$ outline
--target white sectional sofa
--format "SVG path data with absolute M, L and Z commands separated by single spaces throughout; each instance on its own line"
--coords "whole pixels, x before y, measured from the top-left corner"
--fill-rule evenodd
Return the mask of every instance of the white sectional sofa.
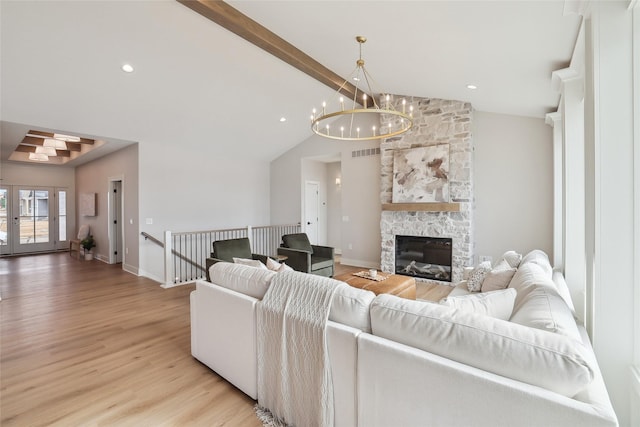
M 335 426 L 617 426 L 617 421 L 585 329 L 574 321 L 571 301 L 562 274 L 552 271 L 547 256 L 540 251 L 533 251 L 523 258 L 509 283 L 509 288 L 515 289 L 512 312 L 507 320 L 435 303 L 407 300 L 389 295 L 381 295 L 341 285 L 334 296 L 327 328 L 327 337 L 334 390 Z M 191 297 L 191 339 L 193 356 L 225 378 L 253 399 L 257 399 L 256 308 L 275 273 L 271 271 L 227 263 L 217 263 L 210 270 L 211 283 L 199 280 Z M 459 299 L 470 293 L 462 282 L 451 294 Z

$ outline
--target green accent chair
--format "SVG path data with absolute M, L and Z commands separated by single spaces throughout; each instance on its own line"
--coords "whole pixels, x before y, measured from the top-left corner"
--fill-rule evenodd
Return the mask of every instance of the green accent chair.
M 283 235 L 281 247 L 277 249 L 278 255 L 283 255 L 288 257 L 284 262 L 295 270 L 312 274 L 329 277 L 333 277 L 334 273 L 334 248 L 325 246 L 311 245 L 306 233 L 298 233 L 296 234 Z
M 251 250 L 250 242 L 248 238 L 238 238 L 236 239 L 220 240 L 213 242 L 213 252 L 211 253 L 211 257 L 206 259 L 206 275 L 207 281 L 210 281 L 209 268 L 214 264 L 221 261 L 234 263 L 233 258 L 254 259 L 266 264 L 268 256 L 257 254 L 253 254 Z

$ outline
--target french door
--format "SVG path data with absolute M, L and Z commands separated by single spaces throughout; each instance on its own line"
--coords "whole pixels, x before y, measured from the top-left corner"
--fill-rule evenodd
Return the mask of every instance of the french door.
M 51 251 L 68 247 L 67 228 L 67 190 L 63 188 L 30 186 L 5 186 L 0 188 L 0 253 L 4 255 Z

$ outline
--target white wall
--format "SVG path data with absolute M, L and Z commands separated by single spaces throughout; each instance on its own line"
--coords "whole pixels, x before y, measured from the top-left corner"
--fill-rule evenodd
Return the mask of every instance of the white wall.
M 342 263 L 366 267 L 378 267 L 380 263 L 380 214 L 381 210 L 380 195 L 380 156 L 352 157 L 351 151 L 379 147 L 378 141 L 354 142 L 335 141 L 314 135 L 271 162 L 271 219 L 274 224 L 283 223 L 298 223 L 301 219 L 301 209 L 302 159 L 311 158 L 341 152 L 342 177 L 341 194 L 341 215 L 348 218 L 348 222 L 342 222 L 341 233 Z
M 124 206 L 123 231 L 124 235 L 123 250 L 123 269 L 137 274 L 139 269 L 138 236 L 139 232 L 138 197 L 138 145 L 134 144 L 111 154 L 77 167 L 75 171 L 76 186 L 77 194 L 90 193 L 96 193 L 96 216 L 90 217 L 77 217 L 78 224 L 88 224 L 96 242 L 96 247 L 93 251 L 96 257 L 106 262 L 109 260 L 108 213 L 108 202 L 110 185 L 109 178 L 117 178 L 123 180 L 123 202 Z
M 228 150 L 213 143 L 209 144 L 201 140 L 187 141 L 139 142 L 139 174 L 140 178 L 139 195 L 139 209 L 140 232 L 144 231 L 163 241 L 164 231 L 191 231 L 270 225 L 269 211 L 270 183 L 269 162 L 252 159 L 250 153 L 232 155 L 222 152 Z M 159 281 L 163 281 L 163 249 L 138 235 L 140 243 L 140 273 Z M 227 141 L 230 147 L 235 146 L 234 141 Z M 298 167 L 298 182 L 300 176 Z
M 524 254 L 533 249 L 543 249 L 553 260 L 553 147 L 552 128 L 546 125 L 543 119 L 530 118 L 475 111 L 473 121 L 475 196 L 475 213 L 476 255 L 490 255 L 495 260 L 510 248 Z

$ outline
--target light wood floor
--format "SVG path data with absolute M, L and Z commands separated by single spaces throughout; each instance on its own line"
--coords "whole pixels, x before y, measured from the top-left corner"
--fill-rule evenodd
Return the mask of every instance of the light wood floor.
M 65 253 L 0 259 L 0 426 L 186 426 L 261 426 L 252 409 L 255 402 L 192 357 L 190 351 L 189 294 L 196 286 L 187 285 L 165 290 L 158 283 L 126 273 L 117 265 L 108 265 L 98 261 L 76 260 Z M 432 294 L 422 294 L 421 298 L 438 300 L 447 287 Z M 337 265 L 338 274 L 363 269 Z
M 75 260 L 66 253 L 0 259 L 0 425 L 5 426 L 261 426 L 253 411 L 254 401 L 191 357 L 190 350 L 189 294 L 194 288 L 194 284 L 164 290 L 155 282 L 123 272 L 119 266 L 111 266 L 98 261 Z

